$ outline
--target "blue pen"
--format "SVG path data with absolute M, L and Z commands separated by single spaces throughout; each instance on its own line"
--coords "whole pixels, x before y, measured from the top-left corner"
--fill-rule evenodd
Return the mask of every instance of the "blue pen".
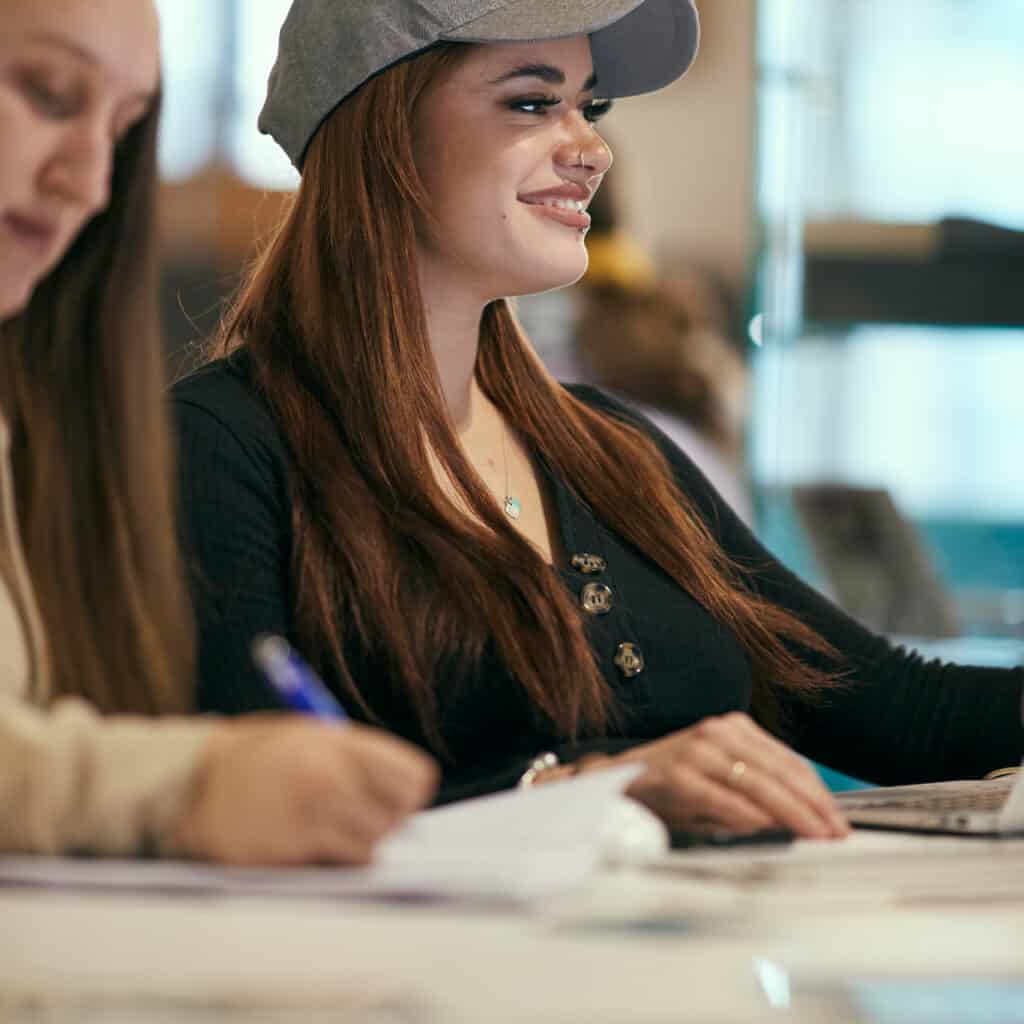
M 342 722 L 349 721 L 347 713 L 318 677 L 313 668 L 306 663 L 284 638 L 276 635 L 260 635 L 253 641 L 252 654 L 255 663 L 288 707 L 296 711 Z

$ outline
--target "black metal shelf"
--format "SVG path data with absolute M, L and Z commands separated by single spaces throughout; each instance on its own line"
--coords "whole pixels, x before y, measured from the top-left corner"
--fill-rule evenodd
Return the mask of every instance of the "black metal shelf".
M 1024 259 L 995 256 L 943 258 L 928 261 L 887 257 L 820 255 L 808 254 L 805 272 L 805 318 L 818 323 L 898 323 L 952 326 L 1024 327 Z

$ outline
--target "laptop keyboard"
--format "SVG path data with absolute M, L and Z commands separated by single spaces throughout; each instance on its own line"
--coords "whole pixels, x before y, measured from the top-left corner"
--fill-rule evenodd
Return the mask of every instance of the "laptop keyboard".
M 882 800 L 872 803 L 867 802 L 858 804 L 858 808 L 870 808 L 893 807 L 909 810 L 916 810 L 942 813 L 960 811 L 998 811 L 1006 800 L 1006 792 L 997 792 L 991 791 L 986 793 L 964 794 L 957 796 L 938 796 Z
M 839 805 L 847 810 L 874 809 L 880 808 L 941 813 L 963 811 L 996 811 L 1000 810 L 1016 780 L 1015 774 L 989 780 L 943 783 L 865 790 L 837 794 Z

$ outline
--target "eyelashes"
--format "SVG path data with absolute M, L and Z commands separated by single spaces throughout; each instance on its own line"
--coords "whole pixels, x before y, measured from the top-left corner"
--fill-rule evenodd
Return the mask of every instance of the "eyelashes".
M 545 115 L 548 109 L 559 106 L 562 102 L 559 98 L 551 96 L 514 99 L 507 104 L 508 108 L 513 111 L 541 117 Z M 604 117 L 613 107 L 613 101 L 609 99 L 592 101 L 584 105 L 581 110 L 585 119 L 591 123 L 596 123 Z
M 594 123 L 602 119 L 605 115 L 609 113 L 613 107 L 614 101 L 610 99 L 592 101 L 584 107 L 584 115 L 587 120 Z
M 58 121 L 72 120 L 87 111 L 94 99 L 91 82 L 86 76 L 43 63 L 28 61 L 17 72 L 14 80 L 23 100 L 36 112 L 47 119 Z
M 74 90 L 62 89 L 55 86 L 40 76 L 34 75 L 25 75 L 22 80 L 22 91 L 32 105 L 46 116 L 57 119 L 66 118 L 74 113 L 78 100 Z
M 16 83 L 23 99 L 41 116 L 56 121 L 70 121 L 83 116 L 90 116 L 94 108 L 99 101 L 88 81 L 39 68 L 29 67 L 17 76 Z M 132 103 L 125 107 L 128 117 L 122 110 L 111 120 L 110 131 L 111 143 L 116 146 L 123 142 L 132 131 L 149 113 L 153 103 L 148 101 L 144 104 Z

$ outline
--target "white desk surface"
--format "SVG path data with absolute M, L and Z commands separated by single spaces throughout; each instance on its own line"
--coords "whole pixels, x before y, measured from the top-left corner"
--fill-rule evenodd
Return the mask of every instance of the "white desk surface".
M 365 986 L 410 994 L 432 1010 L 419 1021 L 485 1024 L 519 1021 L 599 1024 L 821 1020 L 816 1016 L 770 1010 L 752 969 L 758 956 L 806 978 L 891 974 L 1024 976 L 1024 840 L 998 842 L 862 832 L 841 843 L 798 843 L 788 849 L 748 848 L 724 852 L 671 854 L 657 869 L 606 871 L 572 897 L 532 913 L 420 905 L 230 898 L 134 897 L 0 889 L 0 997 L 43 992 L 75 999 L 144 993 L 148 998 L 233 1000 L 242 1006 L 276 1005 L 293 1010 L 282 1019 L 306 1022 L 302 1004 L 342 1005 L 345 993 Z M 132 1015 L 133 1022 L 248 1019 L 226 1009 L 222 1014 Z M 370 1019 L 338 1012 L 322 1018 L 337 1022 Z M 5 1015 L 0 998 L 0 1021 L 40 1018 Z

